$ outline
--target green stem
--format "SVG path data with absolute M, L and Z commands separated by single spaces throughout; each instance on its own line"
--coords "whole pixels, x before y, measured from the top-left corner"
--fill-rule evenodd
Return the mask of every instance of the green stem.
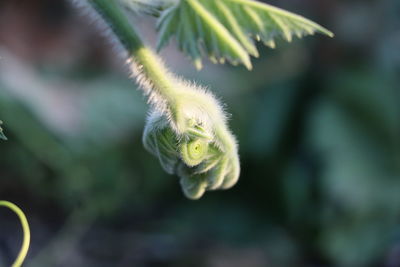
M 175 99 L 174 98 L 176 90 L 176 82 L 172 75 L 171 76 L 163 63 L 153 51 L 144 45 L 140 37 L 120 9 L 115 0 L 88 0 L 88 1 L 109 26 L 117 38 L 127 51 L 129 56 L 132 57 L 139 66 L 137 66 L 140 70 L 141 74 L 145 76 L 145 80 L 153 85 L 151 90 L 155 90 L 158 95 L 170 105 L 174 103 Z
M 23 212 L 19 207 L 12 203 L 7 201 L 0 201 L 0 206 L 2 206 L 10 209 L 11 210 L 18 216 L 22 226 L 23 232 L 23 242 L 19 253 L 17 258 L 13 264 L 12 267 L 17 267 L 21 266 L 25 259 L 28 252 L 30 241 L 30 231 L 28 222 Z

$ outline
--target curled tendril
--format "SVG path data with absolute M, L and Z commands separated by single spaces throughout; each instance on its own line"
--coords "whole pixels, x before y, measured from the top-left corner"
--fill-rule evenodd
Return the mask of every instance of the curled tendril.
M 186 84 L 182 90 L 177 89 L 178 100 L 177 104 L 179 108 L 169 112 L 161 111 L 154 107 L 148 117 L 143 137 L 143 142 L 146 149 L 158 158 L 164 170 L 169 173 L 178 175 L 183 192 L 189 199 L 199 199 L 206 190 L 226 189 L 232 187 L 238 180 L 240 169 L 236 142 L 226 125 L 225 115 L 220 105 L 210 93 L 193 85 Z
M 19 207 L 12 203 L 8 201 L 0 200 L 0 207 L 5 207 L 9 209 L 15 213 L 18 217 L 21 223 L 23 231 L 23 240 L 21 248 L 19 253 L 16 259 L 12 265 L 11 267 L 21 267 L 28 253 L 30 241 L 30 230 L 28 222 L 26 217 L 22 210 Z
M 183 142 L 180 147 L 180 155 L 185 164 L 192 167 L 196 166 L 202 162 L 207 156 L 208 148 L 208 140 L 205 140 L 201 138 L 197 138 L 199 139 L 190 140 L 186 142 Z

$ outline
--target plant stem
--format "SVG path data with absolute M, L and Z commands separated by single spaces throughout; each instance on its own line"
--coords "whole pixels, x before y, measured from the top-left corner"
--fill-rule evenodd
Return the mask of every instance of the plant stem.
M 144 45 L 140 37 L 114 0 L 88 0 L 88 1 L 109 26 L 119 41 L 127 51 L 128 55 L 138 64 L 137 68 L 139 68 L 140 74 L 145 76 L 144 80 L 152 85 L 151 91 L 155 90 L 157 92 L 148 92 L 158 94 L 162 99 L 166 101 L 169 106 L 175 102 L 176 82 L 163 63 L 153 51 Z
M 17 267 L 21 266 L 28 252 L 30 241 L 30 231 L 28 222 L 23 212 L 19 207 L 12 203 L 7 201 L 0 201 L 0 206 L 6 207 L 13 211 L 19 218 L 20 221 L 22 226 L 23 232 L 23 242 L 19 253 L 17 258 L 13 264 L 12 267 Z

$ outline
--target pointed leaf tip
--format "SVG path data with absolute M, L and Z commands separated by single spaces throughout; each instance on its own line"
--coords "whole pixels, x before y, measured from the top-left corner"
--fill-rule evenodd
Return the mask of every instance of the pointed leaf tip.
M 7 140 L 7 137 L 4 135 L 3 130 L 1 127 L 1 126 L 3 123 L 4 122 L 0 121 L 0 139 L 5 140 Z
M 1 130 L 0 132 L 0 139 L 5 140 L 9 140 L 7 138 Z

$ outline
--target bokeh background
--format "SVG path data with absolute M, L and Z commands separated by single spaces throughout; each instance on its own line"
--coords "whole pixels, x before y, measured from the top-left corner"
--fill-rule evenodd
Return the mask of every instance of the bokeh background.
M 64 0 L 1 0 L 0 6 L 0 119 L 9 140 L 0 142 L 0 197 L 18 204 L 26 213 L 31 225 L 32 237 L 31 249 L 25 266 L 195 266 L 221 267 L 314 266 L 400 266 L 400 0 L 278 0 L 268 2 L 305 16 L 325 26 L 337 35 L 332 39 L 319 35 L 288 43 L 281 41 L 275 50 L 260 46 L 261 58 L 254 60 L 254 70 L 250 72 L 241 67 L 207 65 L 198 73 L 188 60 L 176 50 L 174 42 L 162 52 L 164 59 L 176 73 L 206 85 L 225 102 L 231 115 L 230 126 L 239 139 L 242 173 L 239 183 L 231 190 L 206 193 L 200 201 L 186 200 L 181 192 L 177 178 L 164 173 L 156 159 L 144 150 L 141 139 L 147 108 L 144 97 L 129 78 L 121 60 L 91 22 Z M 21 240 L 21 230 L 17 218 L 6 209 L 0 209 L 0 266 L 9 266 L 18 252 Z M 133 20 L 151 45 L 155 43 L 154 20 L 137 16 Z

